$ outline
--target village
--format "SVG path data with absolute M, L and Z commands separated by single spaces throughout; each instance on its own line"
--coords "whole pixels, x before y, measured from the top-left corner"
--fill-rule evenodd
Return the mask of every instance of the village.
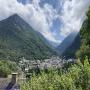
M 46 68 L 49 69 L 49 68 L 52 69 L 62 68 L 65 63 L 71 62 L 75 63 L 76 60 L 74 59 L 67 59 L 69 60 L 59 58 L 58 56 L 56 57 L 57 56 L 52 56 L 51 58 L 43 60 L 33 60 L 33 61 L 31 60 L 27 60 L 23 57 L 19 63 L 19 67 L 23 70 L 22 71 L 28 72 L 29 69 L 34 69 L 36 67 L 40 68 L 42 70 Z
M 19 72 L 14 72 L 6 78 L 1 77 L 0 80 L 0 90 L 20 90 L 20 84 L 22 84 L 26 82 L 26 81 L 31 79 L 32 77 L 33 71 L 34 73 L 35 71 L 36 75 L 40 74 L 41 70 L 46 70 L 53 69 L 51 70 L 58 69 L 62 68 L 64 64 L 70 62 L 71 63 L 75 63 L 76 60 L 74 59 L 67 59 L 69 60 L 62 59 L 57 56 L 52 56 L 51 58 L 43 60 L 27 60 L 23 57 L 19 62 L 18 64 Z M 13 89 L 10 89 L 11 88 Z

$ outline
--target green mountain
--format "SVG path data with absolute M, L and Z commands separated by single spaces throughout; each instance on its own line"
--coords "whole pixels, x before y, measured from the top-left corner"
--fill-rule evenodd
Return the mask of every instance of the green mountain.
M 87 13 L 87 17 L 82 26 L 81 30 L 80 30 L 81 44 L 80 50 L 76 53 L 77 57 L 81 58 L 83 60 L 85 56 L 88 56 L 90 59 L 90 7 Z
M 17 60 L 20 58 L 25 57 L 27 59 L 40 59 L 49 58 L 52 54 L 53 56 L 54 52 L 46 42 L 46 39 L 38 32 L 33 30 L 33 28 L 28 24 L 19 16 L 16 14 L 14 15 L 13 15 L 4 20 L 0 21 L 0 59 L 4 59 Z
M 66 49 L 62 55 L 63 56 L 65 56 L 67 58 L 76 58 L 76 55 L 75 55 L 78 50 L 79 50 L 80 46 L 80 34 L 78 34 L 73 41 L 70 46 L 66 48 Z
M 68 35 L 56 49 L 58 52 L 58 53 L 61 57 L 70 58 L 75 58 L 75 54 L 78 49 L 79 49 L 80 45 L 80 37 L 79 33 L 78 36 L 76 32 L 72 32 L 72 33 Z

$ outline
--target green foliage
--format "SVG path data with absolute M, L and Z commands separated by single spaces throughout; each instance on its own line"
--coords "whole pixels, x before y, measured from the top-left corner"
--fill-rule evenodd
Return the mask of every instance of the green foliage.
M 6 77 L 10 74 L 12 73 L 10 72 L 14 72 L 18 70 L 17 64 L 14 62 L 2 60 L 0 62 L 0 77 Z
M 88 60 L 87 56 L 84 61 L 84 64 L 81 63 L 79 59 L 77 60 L 76 64 L 73 65 L 69 68 L 67 72 L 64 72 L 59 74 L 58 71 L 59 70 L 53 70 L 49 71 L 49 73 L 42 72 L 42 74 L 38 75 L 39 76 L 33 75 L 30 80 L 26 82 L 21 85 L 21 90 L 90 90 L 90 65 L 88 61 Z
M 87 56 L 88 56 L 89 59 L 90 57 L 90 7 L 87 13 L 87 17 L 83 24 L 80 32 L 81 40 L 81 45 L 80 49 L 76 54 L 76 56 L 82 60 L 84 60 L 84 57 Z
M 75 54 L 80 47 L 80 34 L 76 35 L 78 34 L 75 32 L 72 33 L 66 37 L 60 45 L 56 48 L 58 52 L 58 54 L 62 57 L 67 58 L 65 59 L 72 58 L 76 58 Z
M 48 46 L 50 45 L 45 42 L 47 42 L 45 38 L 38 32 L 34 31 L 34 29 L 27 24 L 24 20 L 17 15 L 14 15 L 0 22 L 0 58 L 2 59 L 15 60 L 15 61 L 22 57 L 25 57 L 27 59 L 41 59 L 48 58 L 54 53 L 50 46 Z
M 83 64 L 84 61 L 83 60 L 86 58 L 84 58 L 86 55 L 90 58 L 89 54 L 90 56 L 90 49 L 89 45 L 85 46 L 87 45 L 83 45 L 79 48 L 81 49 L 76 53 L 76 56 L 82 60 L 82 62 Z
M 75 54 L 78 50 L 80 47 L 80 34 L 78 34 L 75 38 L 70 46 L 64 51 L 63 56 L 65 56 L 67 58 L 76 58 Z

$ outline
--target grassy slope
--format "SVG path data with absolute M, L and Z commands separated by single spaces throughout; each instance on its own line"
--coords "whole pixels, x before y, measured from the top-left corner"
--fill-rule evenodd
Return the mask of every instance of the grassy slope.
M 14 15 L 0 22 L 0 56 L 1 60 L 3 58 L 16 59 L 23 56 L 28 59 L 41 59 L 50 57 L 53 53 L 53 51 L 44 41 L 44 37 L 39 33 L 35 31 L 22 19 L 17 15 Z

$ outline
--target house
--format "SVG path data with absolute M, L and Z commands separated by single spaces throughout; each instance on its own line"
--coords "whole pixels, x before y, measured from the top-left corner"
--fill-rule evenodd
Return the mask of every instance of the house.
M 12 78 L 11 79 L 5 78 L 0 78 L 0 90 L 20 90 L 20 86 L 17 82 L 17 73 L 12 73 Z

